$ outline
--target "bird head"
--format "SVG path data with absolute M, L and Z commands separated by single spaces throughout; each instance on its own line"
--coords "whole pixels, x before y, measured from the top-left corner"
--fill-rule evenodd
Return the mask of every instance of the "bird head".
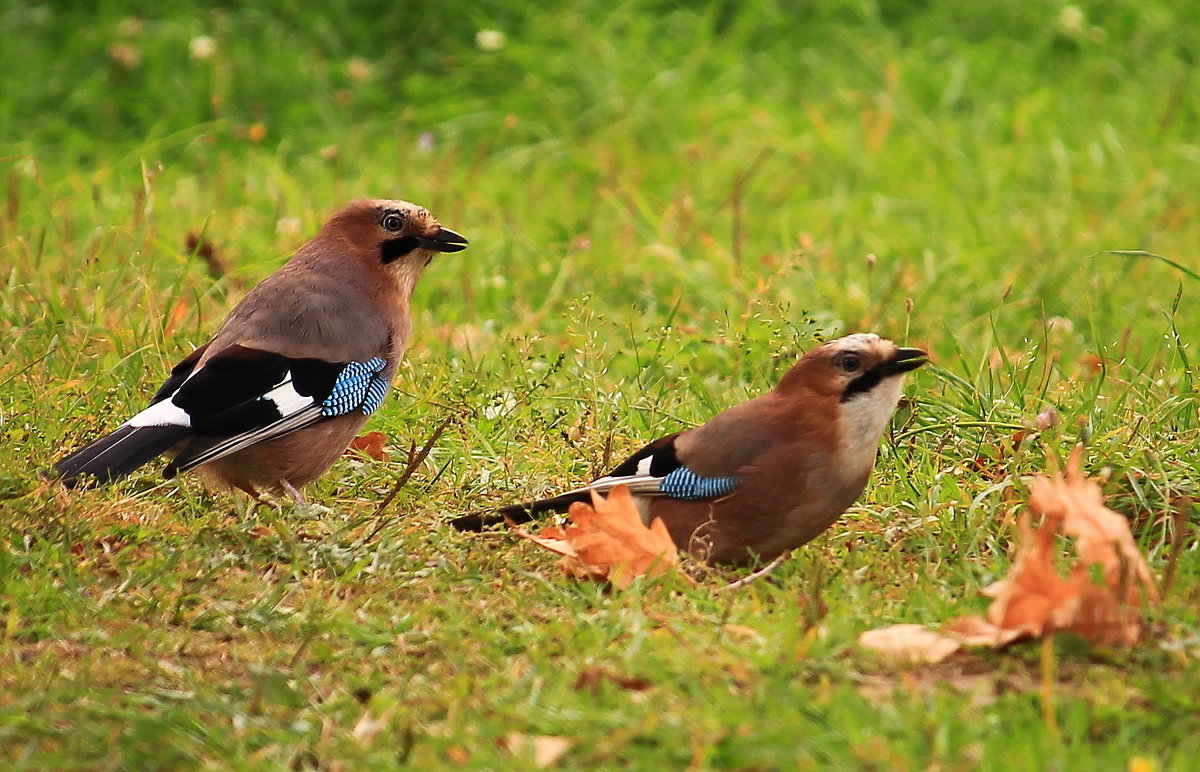
M 891 341 L 872 333 L 856 333 L 827 342 L 808 354 L 805 359 L 812 358 L 816 366 L 814 375 L 823 375 L 824 387 L 838 394 L 841 403 L 879 399 L 880 389 L 886 392 L 894 392 L 898 397 L 904 374 L 919 367 L 928 361 L 926 352 L 920 349 L 898 347 Z
M 927 353 L 920 349 L 898 347 L 891 341 L 872 333 L 858 333 L 829 341 L 807 353 L 781 380 L 778 389 L 783 394 L 795 391 L 837 404 L 843 431 L 842 439 L 873 455 L 874 449 L 897 405 L 902 392 L 904 374 L 928 362 Z
M 368 199 L 353 202 L 332 218 L 326 227 L 353 244 L 358 252 L 385 266 L 407 266 L 413 264 L 422 269 L 438 253 L 456 252 L 465 249 L 468 243 L 466 238 L 442 225 L 426 208 L 405 201 L 384 199 Z

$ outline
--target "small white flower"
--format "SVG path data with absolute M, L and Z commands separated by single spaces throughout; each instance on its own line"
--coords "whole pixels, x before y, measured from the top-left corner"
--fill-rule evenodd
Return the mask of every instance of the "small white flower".
M 504 47 L 506 40 L 504 33 L 498 30 L 492 29 L 482 29 L 477 32 L 475 39 L 478 48 L 483 51 L 488 52 L 492 52 L 497 51 Z
M 216 41 L 210 36 L 202 35 L 193 38 L 189 44 L 189 52 L 192 59 L 199 61 L 204 61 L 209 59 L 216 53 Z
M 374 76 L 374 69 L 371 63 L 364 58 L 355 56 L 349 59 L 346 64 L 346 73 L 349 79 L 358 83 L 364 83 L 370 81 Z
M 125 37 L 135 37 L 140 36 L 143 30 L 144 26 L 142 19 L 130 16 L 123 19 L 118 22 L 117 29 L 118 34 Z
M 1059 415 L 1053 408 L 1049 408 L 1037 414 L 1035 421 L 1036 425 L 1039 430 L 1045 431 L 1055 426 L 1059 423 Z
M 1062 316 L 1052 316 L 1046 320 L 1046 326 L 1049 331 L 1054 332 L 1071 333 L 1074 329 L 1074 323 L 1069 319 Z
M 21 176 L 28 178 L 37 178 L 39 174 L 39 166 L 36 160 L 31 156 L 24 156 L 16 163 L 16 169 Z
M 1078 7 L 1071 4 L 1062 8 L 1058 17 L 1058 30 L 1066 36 L 1074 39 L 1082 37 L 1085 33 L 1086 21 L 1086 14 Z
M 498 395 L 491 403 L 484 408 L 483 413 L 484 417 L 488 420 L 493 420 L 514 409 L 517 404 L 515 395 L 510 392 L 507 392 L 502 395 Z
M 293 236 L 300 233 L 302 226 L 301 218 L 293 217 L 285 217 L 279 219 L 276 225 L 276 229 L 279 234 Z

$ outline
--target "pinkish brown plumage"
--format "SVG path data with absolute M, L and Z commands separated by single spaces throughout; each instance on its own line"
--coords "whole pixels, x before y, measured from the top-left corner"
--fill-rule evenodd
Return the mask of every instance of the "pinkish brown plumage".
M 380 405 L 404 353 L 411 329 L 409 302 L 417 280 L 436 253 L 461 251 L 468 243 L 422 207 L 403 201 L 379 199 L 354 201 L 337 214 L 280 269 L 257 285 L 229 314 L 212 339 L 180 362 L 147 408 L 113 432 L 60 461 L 55 467 L 67 486 L 84 477 L 105 481 L 120 478 L 163 452 L 173 455 L 166 475 L 198 467 L 207 478 L 255 494 L 262 488 L 285 492 L 301 503 L 300 488 L 323 474 L 348 445 L 370 413 Z
M 584 487 L 549 499 L 501 508 L 498 515 L 521 521 L 540 511 L 563 511 L 569 504 L 621 484 L 630 488 L 646 522 L 661 517 L 678 546 L 718 563 L 741 563 L 757 558 L 771 559 L 810 540 L 830 526 L 860 495 L 870 474 L 879 441 L 900 398 L 905 373 L 926 362 L 924 351 L 900 347 L 874 334 L 853 334 L 824 344 L 806 354 L 770 392 L 722 412 L 702 426 L 665 437 L 645 447 L 608 474 Z M 462 530 L 475 530 L 495 517 L 472 515 L 453 521 Z

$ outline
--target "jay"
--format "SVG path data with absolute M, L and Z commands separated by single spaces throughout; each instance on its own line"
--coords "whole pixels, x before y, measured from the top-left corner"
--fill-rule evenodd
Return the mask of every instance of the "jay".
M 904 375 L 928 361 L 924 350 L 900 347 L 876 334 L 853 334 L 825 343 L 807 353 L 783 376 L 773 391 L 728 409 L 701 426 L 666 436 L 639 450 L 606 475 L 585 486 L 550 498 L 501 508 L 494 513 L 465 515 L 450 522 L 461 531 L 477 530 L 505 519 L 524 523 L 540 512 L 563 512 L 575 501 L 589 501 L 591 491 L 604 492 L 619 484 L 628 486 L 645 524 L 661 517 L 676 545 L 713 563 L 744 563 L 757 559 L 770 560 L 807 542 L 829 527 L 859 496 L 867 483 L 879 442 L 901 397 Z
M 379 199 L 354 201 L 330 219 L 287 263 L 252 289 L 223 321 L 213 338 L 176 364 L 147 407 L 110 433 L 57 462 L 55 470 L 68 488 L 85 479 L 106 482 L 118 479 L 165 452 L 171 456 L 164 473 L 168 478 L 193 468 L 218 485 L 240 489 L 257 499 L 261 489 L 288 494 L 299 506 L 305 503 L 299 489 L 321 476 L 343 452 L 386 395 L 410 335 L 409 301 L 419 276 L 436 254 L 462 251 L 469 242 L 459 234 L 442 226 L 428 210 L 409 202 Z

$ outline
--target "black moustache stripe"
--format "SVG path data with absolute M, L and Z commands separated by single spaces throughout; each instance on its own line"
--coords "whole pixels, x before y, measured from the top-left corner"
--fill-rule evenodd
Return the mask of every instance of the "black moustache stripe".
M 417 237 L 411 236 L 405 236 L 384 241 L 381 246 L 381 259 L 384 264 L 387 264 L 410 253 L 418 247 L 420 241 Z
M 879 384 L 883 377 L 883 373 L 878 369 L 873 368 L 852 380 L 847 384 L 840 401 L 845 402 L 857 395 L 867 393 Z

